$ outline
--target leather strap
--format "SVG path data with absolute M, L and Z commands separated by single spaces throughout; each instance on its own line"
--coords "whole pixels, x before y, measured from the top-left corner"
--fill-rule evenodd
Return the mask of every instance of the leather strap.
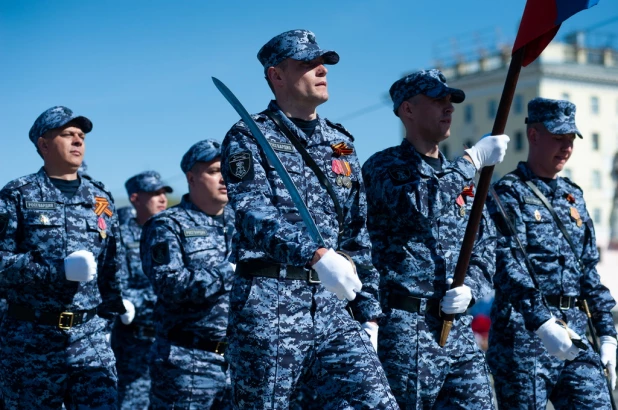
M 96 316 L 97 312 L 96 308 L 84 311 L 69 312 L 69 311 L 59 313 L 35 310 L 25 306 L 13 304 L 10 304 L 7 311 L 7 317 L 22 321 L 28 321 L 43 325 L 54 326 L 64 330 L 67 330 L 75 326 L 77 326 L 90 320 Z
M 302 157 L 308 167 L 314 172 L 320 183 L 326 190 L 333 201 L 337 215 L 337 219 L 339 227 L 338 236 L 338 243 L 340 243 L 341 236 L 343 232 L 343 226 L 344 218 L 343 211 L 332 185 L 324 173 L 320 168 L 315 161 L 303 146 L 301 142 L 291 131 L 283 121 L 279 117 L 278 113 L 270 110 L 266 110 L 265 113 L 279 128 L 295 147 Z
M 275 278 L 280 279 L 280 273 L 281 265 L 265 263 L 266 262 L 253 261 L 255 262 L 238 262 L 236 269 L 236 274 L 243 276 L 262 277 Z M 286 275 L 285 279 L 292 280 L 303 280 L 313 284 L 319 284 L 320 282 L 317 272 L 312 269 L 305 269 L 287 265 L 286 268 Z
M 197 349 L 224 355 L 227 347 L 227 342 L 206 340 L 196 335 L 192 332 L 176 330 L 172 329 L 166 338 L 171 344 L 191 349 Z

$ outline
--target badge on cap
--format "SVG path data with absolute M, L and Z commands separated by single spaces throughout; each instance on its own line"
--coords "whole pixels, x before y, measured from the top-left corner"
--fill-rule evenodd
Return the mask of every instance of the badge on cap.
M 541 221 L 541 214 L 539 210 L 535 210 L 534 212 L 534 216 L 537 221 Z

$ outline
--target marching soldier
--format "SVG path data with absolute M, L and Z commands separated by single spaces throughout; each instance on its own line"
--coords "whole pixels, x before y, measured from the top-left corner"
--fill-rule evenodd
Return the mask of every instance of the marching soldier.
M 122 289 L 125 307 L 130 314 L 120 316 L 120 322 L 114 327 L 112 335 L 112 345 L 117 361 L 119 402 L 121 409 L 134 410 L 148 408 L 151 381 L 148 369 L 149 355 L 155 337 L 154 320 L 154 309 L 156 297 L 149 280 L 144 274 L 140 257 L 140 240 L 143 226 L 149 218 L 167 208 L 167 194 L 173 192 L 172 188 L 163 183 L 159 174 L 154 171 L 146 171 L 127 179 L 125 186 L 131 203 L 136 215 L 125 219 L 120 225 L 120 229 L 124 251 L 124 264 Z
M 528 159 L 496 183 L 495 188 L 513 230 L 509 227 L 496 202 L 490 200 L 489 207 L 500 233 L 497 250 L 497 264 L 495 280 L 496 295 L 491 314 L 492 321 L 487 358 L 494 377 L 498 404 L 501 409 L 545 408 L 550 400 L 556 409 L 589 408 L 610 408 L 608 389 L 600 368 L 600 362 L 610 371 L 612 390 L 616 382 L 616 332 L 611 312 L 616 303 L 606 287 L 601 284 L 596 265 L 599 259 L 593 223 L 586 209 L 582 190 L 570 180 L 556 175 L 562 170 L 572 154 L 575 137 L 581 135 L 575 124 L 575 105 L 567 101 L 536 98 L 528 103 L 527 134 L 529 145 Z M 587 309 L 591 312 L 594 330 L 601 340 L 601 356 L 594 352 L 586 337 Z M 573 344 L 571 338 L 582 339 L 586 347 L 583 351 Z M 565 322 L 571 330 L 570 335 L 564 326 Z M 525 250 L 520 249 L 517 238 Z M 556 319 L 563 321 L 562 327 Z
M 181 203 L 150 218 L 144 226 L 141 241 L 141 254 L 143 270 L 153 285 L 157 298 L 155 310 L 156 336 L 150 367 L 151 380 L 150 409 L 194 408 L 205 409 L 226 409 L 231 400 L 228 366 L 223 356 L 226 350 L 226 335 L 229 307 L 229 295 L 233 278 L 233 267 L 228 260 L 234 229 L 234 214 L 227 204 L 227 191 L 221 176 L 220 145 L 216 140 L 205 140 L 194 144 L 182 158 L 181 167 L 187 178 L 189 193 L 183 196 Z
M 9 182 L 0 192 L 0 293 L 5 295 L 9 305 L 0 333 L 0 386 L 6 407 L 34 409 L 60 408 L 64 402 L 67 409 L 86 408 L 114 408 L 117 404 L 115 358 L 104 333 L 108 322 L 96 312 L 124 313 L 117 274 L 120 267 L 119 253 L 120 239 L 117 220 L 111 195 L 101 183 L 77 172 L 83 160 L 86 145 L 85 137 L 92 129 L 92 122 L 85 117 L 76 115 L 66 107 L 56 106 L 45 111 L 37 119 L 28 134 L 45 164 L 38 172 Z
M 380 322 L 378 352 L 394 394 L 402 409 L 437 408 L 493 409 L 491 389 L 483 353 L 476 345 L 471 326 L 472 316 L 466 313 L 467 308 L 491 290 L 494 268 L 495 230 L 485 211 L 474 247 L 464 286 L 448 290 L 452 280 L 474 195 L 474 177 L 479 168 L 501 162 L 509 139 L 506 135 L 483 138 L 463 156 L 449 162 L 439 150 L 439 143 L 449 138 L 454 103 L 461 103 L 466 96 L 462 90 L 448 87 L 444 76 L 439 70 L 427 70 L 411 74 L 395 82 L 390 89 L 395 113 L 405 126 L 406 136 L 400 145 L 374 154 L 363 166 L 363 177 L 367 187 L 368 227 L 373 247 L 373 261 L 380 274 L 380 293 L 385 316 Z M 443 312 L 457 315 L 446 346 L 439 346 Z
M 230 365 L 235 408 L 287 408 L 296 388 L 302 383 L 315 392 L 321 408 L 397 408 L 367 333 L 375 334 L 381 311 L 377 298 L 377 286 L 362 286 L 361 281 L 374 284 L 378 274 L 371 264 L 370 245 L 366 229 L 366 207 L 364 189 L 351 134 L 341 126 L 317 115 L 315 108 L 328 100 L 326 65 L 338 63 L 339 54 L 321 49 L 310 30 L 292 30 L 273 37 L 257 54 L 268 83 L 275 95 L 267 110 L 252 117 L 275 150 L 303 198 L 327 246 L 323 249 L 310 236 L 288 191 L 243 121 L 236 123 L 227 134 L 222 147 L 222 169 L 236 215 L 237 234 L 234 244 L 234 258 L 237 264 L 236 276 L 231 299 L 228 358 Z M 358 273 L 357 277 L 350 262 L 334 250 L 342 250 L 351 257 Z M 354 317 L 345 309 L 349 300 Z M 303 148 L 294 147 L 293 139 Z M 366 334 L 359 322 L 368 329 Z

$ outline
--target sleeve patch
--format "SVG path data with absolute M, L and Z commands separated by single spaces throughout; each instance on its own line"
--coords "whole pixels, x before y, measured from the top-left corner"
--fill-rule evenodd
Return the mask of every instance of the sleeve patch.
M 397 186 L 407 184 L 413 180 L 413 176 L 411 170 L 406 166 L 393 166 L 388 169 L 388 173 L 393 185 Z
M 252 157 L 251 153 L 248 151 L 241 151 L 230 156 L 228 161 L 230 174 L 235 178 L 240 181 L 247 180 L 252 180 L 254 177 L 254 173 Z
M 151 255 L 152 259 L 156 264 L 161 265 L 170 263 L 170 257 L 169 244 L 166 242 L 162 242 L 154 245 L 151 249 Z

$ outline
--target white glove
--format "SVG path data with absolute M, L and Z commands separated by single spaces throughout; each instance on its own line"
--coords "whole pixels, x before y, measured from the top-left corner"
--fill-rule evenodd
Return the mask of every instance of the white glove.
M 377 352 L 378 346 L 378 333 L 379 327 L 376 323 L 372 322 L 366 322 L 361 325 L 361 326 L 364 331 L 366 331 L 370 338 L 371 343 L 375 351 Z
M 235 271 L 236 267 L 236 264 L 234 264 L 230 262 L 229 264 L 233 271 Z
M 340 300 L 348 299 L 350 301 L 354 300 L 356 296 L 355 292 L 359 292 L 362 288 L 362 284 L 350 262 L 342 256 L 336 253 L 333 249 L 329 249 L 312 267 L 318 274 L 319 279 L 326 289 L 336 294 L 337 298 Z
M 494 165 L 501 162 L 504 158 L 507 148 L 507 144 L 511 139 L 505 134 L 492 136 L 488 134 L 481 138 L 481 140 L 472 147 L 465 150 L 472 160 L 475 167 L 479 170 L 484 167 Z
M 610 383 L 612 390 L 616 388 L 616 352 L 618 343 L 615 337 L 609 336 L 601 336 L 600 341 L 601 345 L 600 350 L 601 361 L 603 365 L 608 370 L 610 378 Z
M 123 304 L 126 310 L 126 312 L 120 315 L 121 322 L 125 325 L 130 325 L 132 322 L 135 316 L 135 309 L 134 305 L 130 300 L 124 299 L 123 300 Z
M 93 254 L 89 251 L 85 250 L 79 250 L 68 255 L 64 260 L 65 276 L 68 281 L 86 282 L 93 280 L 97 272 L 97 264 Z
M 447 291 L 441 301 L 441 310 L 447 314 L 457 314 L 464 313 L 467 309 L 472 299 L 471 289 L 467 285 L 463 285 Z M 451 285 L 453 281 L 452 278 L 447 279 L 447 284 Z
M 576 338 L 580 337 L 572 331 L 570 332 L 556 322 L 555 318 L 552 317 L 540 326 L 535 332 L 541 339 L 549 354 L 561 360 L 573 360 L 579 353 L 580 349 L 573 345 L 570 335 Z

